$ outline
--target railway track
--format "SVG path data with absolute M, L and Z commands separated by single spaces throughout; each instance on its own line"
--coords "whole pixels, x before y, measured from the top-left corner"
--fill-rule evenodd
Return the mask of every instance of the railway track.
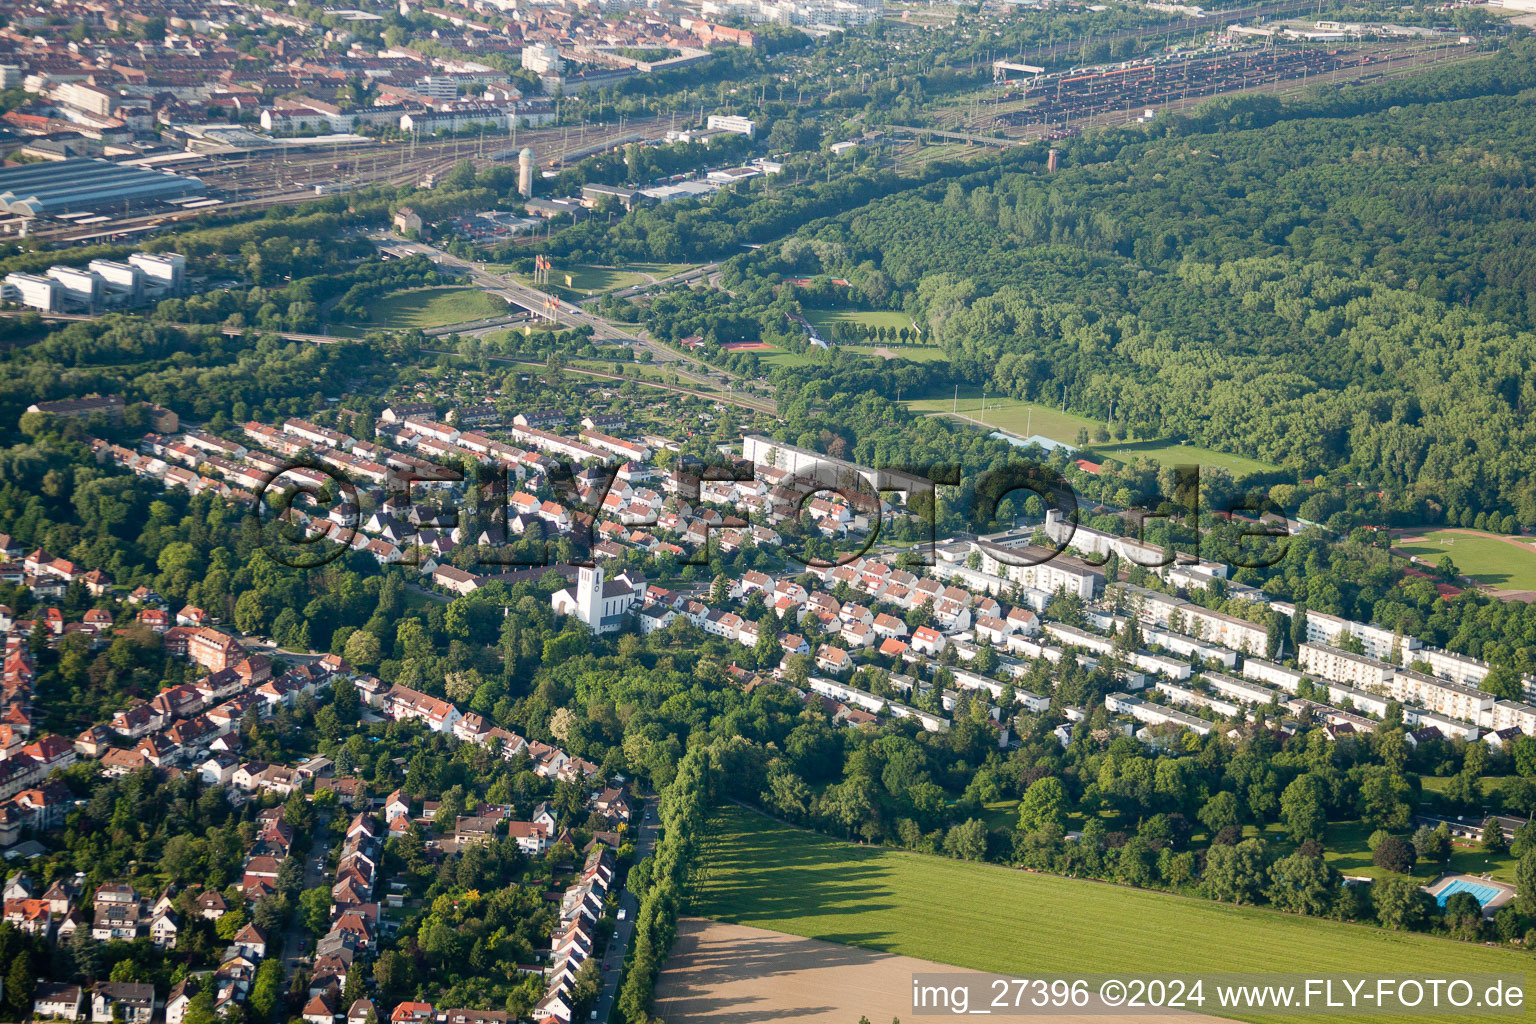
M 1292 93 L 1314 84 L 1366 81 L 1417 71 L 1432 64 L 1455 63 L 1483 55 L 1468 45 L 1430 47 L 1410 44 L 1342 48 L 1260 48 L 1195 55 L 1186 58 L 1136 61 L 1125 65 L 1043 76 L 1038 83 L 1004 96 L 962 119 L 940 118 L 943 128 L 927 132 L 935 137 L 960 139 L 1001 131 L 1003 136 L 986 139 L 991 146 L 1074 134 L 1085 128 L 1130 123 L 1147 107 L 1161 113 L 1187 109 L 1213 97 L 1251 93 Z M 926 129 L 892 126 L 908 133 L 923 133 Z
M 84 227 L 63 226 L 36 230 L 32 235 L 58 242 L 77 242 L 150 232 L 162 226 L 187 223 L 208 212 L 259 210 L 317 199 L 315 185 L 414 185 L 430 175 L 442 175 L 466 158 L 482 169 L 496 162 L 490 155 L 507 150 L 508 138 L 500 135 L 484 138 L 466 138 L 420 143 L 401 142 L 312 150 L 300 154 L 276 152 L 234 159 L 211 153 L 206 160 L 176 167 L 179 172 L 198 176 L 214 192 L 228 197 L 217 206 L 134 215 Z M 533 147 L 546 168 L 602 150 L 624 139 L 653 136 L 669 119 L 657 116 L 573 131 L 565 127 L 521 130 L 514 136 L 517 147 Z

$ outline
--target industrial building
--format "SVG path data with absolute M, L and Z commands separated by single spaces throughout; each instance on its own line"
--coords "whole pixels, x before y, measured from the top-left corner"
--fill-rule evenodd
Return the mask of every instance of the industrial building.
M 752 119 L 731 115 L 709 115 L 706 122 L 706 127 L 710 130 L 724 131 L 744 135 L 750 138 L 755 138 L 756 124 Z
M 199 178 L 115 163 L 98 159 L 75 158 L 0 169 L 0 213 L 29 217 L 49 217 L 103 211 L 120 212 L 126 208 L 144 206 L 203 195 L 206 189 Z

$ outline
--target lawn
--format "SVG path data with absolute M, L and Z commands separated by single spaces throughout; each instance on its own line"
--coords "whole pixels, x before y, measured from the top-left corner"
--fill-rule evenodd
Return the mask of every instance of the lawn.
M 1100 424 L 1090 419 L 1038 404 L 997 397 L 986 398 L 984 411 L 982 397 L 972 394 L 958 399 L 941 397 L 917 399 L 906 404 L 916 413 L 959 413 L 967 422 L 978 423 L 1022 437 L 1038 435 L 1075 446 L 1082 429 L 1091 435 Z M 1164 465 L 1191 464 L 1225 469 L 1236 475 L 1274 470 L 1274 466 L 1256 460 L 1170 440 L 1143 440 L 1139 441 L 1109 441 L 1093 447 L 1093 453 L 1101 457 L 1127 462 L 1138 457 L 1152 458 Z
M 477 289 L 453 288 L 427 288 L 393 293 L 370 304 L 368 326 L 402 329 L 417 328 L 425 329 L 484 319 L 507 314 L 511 308 L 504 300 Z
M 852 323 L 874 328 L 884 327 L 888 329 L 911 328 L 911 318 L 901 311 L 868 311 L 847 309 L 833 310 L 809 309 L 804 312 L 806 319 L 824 333 L 828 332 L 836 323 Z
M 1442 555 L 1449 554 L 1458 571 L 1485 585 L 1509 590 L 1536 590 L 1536 546 L 1527 540 L 1471 531 L 1438 530 L 1396 545 L 1399 550 L 1435 563 Z
M 1089 419 L 1041 405 L 994 397 L 986 399 L 983 412 L 983 399 L 978 395 L 954 399 L 949 397 L 918 399 L 906 403 L 914 413 L 946 413 L 957 412 L 968 418 L 1022 437 L 1038 435 L 1074 445 L 1080 429 L 1086 429 L 1091 433 L 1097 424 Z
M 638 272 L 611 267 L 580 265 L 574 265 L 569 267 L 556 267 L 550 271 L 550 283 L 585 294 L 593 294 L 628 287 L 646 282 L 647 278 Z
M 866 355 L 877 355 L 888 359 L 887 352 L 892 357 L 920 363 L 943 361 L 947 359 L 943 349 L 937 346 L 892 345 L 888 346 L 859 344 L 838 347 Z
M 775 348 L 769 351 L 759 351 L 755 352 L 762 364 L 769 367 L 785 366 L 792 367 L 800 367 L 810 365 L 815 359 L 817 350 L 808 350 L 802 353 L 797 353 L 782 349 Z
M 615 370 L 615 360 L 576 359 L 569 364 L 573 367 L 591 369 L 607 373 L 617 373 L 642 379 L 662 381 L 669 377 L 676 373 L 664 364 L 635 362 L 627 360 L 617 360 L 619 368 Z
M 1530 960 L 1519 953 L 1439 939 L 1103 884 L 840 842 L 789 827 L 734 806 L 718 810 L 711 820 L 691 911 L 715 919 L 988 971 L 1022 976 L 1041 975 L 1269 972 L 1407 975 L 1473 973 L 1524 973 Z
M 1251 473 L 1268 472 L 1278 468 L 1271 464 L 1194 445 L 1155 440 L 1138 442 L 1109 442 L 1112 447 L 1096 447 L 1095 451 L 1102 456 L 1124 462 L 1129 462 L 1138 457 L 1155 459 L 1162 465 L 1191 464 L 1224 469 L 1236 476 Z
M 1329 824 L 1324 838 L 1325 860 L 1343 874 L 1375 878 L 1387 876 L 1392 873 L 1374 866 L 1367 842 L 1372 829 L 1363 822 L 1339 822 Z M 1488 874 L 1500 881 L 1514 884 L 1516 859 L 1507 854 L 1490 855 L 1473 846 L 1454 845 L 1448 865 L 1437 865 L 1422 861 L 1416 864 L 1411 874 L 1426 884 L 1446 871 L 1477 875 Z

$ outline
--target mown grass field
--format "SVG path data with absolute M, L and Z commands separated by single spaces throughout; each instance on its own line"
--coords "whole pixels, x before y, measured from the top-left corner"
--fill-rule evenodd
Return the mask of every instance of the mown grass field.
M 942 350 L 935 346 L 887 346 L 858 344 L 854 345 L 835 345 L 835 349 L 844 349 L 864 355 L 886 358 L 887 351 L 898 358 L 920 363 L 942 361 L 946 358 Z M 785 366 L 798 367 L 812 364 L 820 351 L 812 348 L 803 353 L 796 353 L 783 349 L 772 349 L 754 352 L 766 367 Z
M 815 360 L 815 351 L 796 353 L 783 349 L 775 348 L 768 351 L 758 351 L 754 353 L 763 365 L 770 367 L 784 366 L 795 367 L 810 365 Z
M 1080 430 L 1087 430 L 1091 436 L 1099 424 L 1090 419 L 1037 404 L 996 397 L 986 398 L 984 411 L 982 398 L 975 394 L 958 398 L 934 397 L 918 399 L 906 403 L 916 413 L 960 413 L 968 422 L 979 423 L 1023 437 L 1037 435 L 1076 446 Z M 1224 469 L 1235 475 L 1268 471 L 1276 467 L 1260 461 L 1207 448 L 1165 440 L 1111 441 L 1093 446 L 1093 455 L 1128 462 L 1139 457 L 1155 459 L 1162 465 L 1193 464 Z
M 1224 469 L 1236 476 L 1252 473 L 1273 471 L 1277 466 L 1256 460 L 1194 445 L 1165 441 L 1147 441 L 1143 442 L 1111 442 L 1095 449 L 1099 455 L 1128 463 L 1138 457 L 1155 459 L 1162 465 L 1191 464 Z
M 1536 590 L 1536 546 L 1526 539 L 1470 531 L 1466 532 L 1439 530 L 1400 543 L 1396 546 L 1403 552 L 1435 562 L 1443 555 L 1449 555 L 1459 571 L 1485 585 L 1501 589 L 1522 590 Z
M 1079 429 L 1086 429 L 1091 433 L 1097 424 L 1086 418 L 1036 404 L 992 397 L 986 400 L 984 412 L 981 396 L 961 396 L 956 400 L 951 397 L 922 398 L 905 403 L 918 414 L 957 412 L 972 419 L 1023 437 L 1038 435 L 1069 444 L 1075 444 Z
M 1374 866 L 1368 842 L 1372 829 L 1363 822 L 1330 823 L 1324 836 L 1325 861 L 1345 875 L 1375 878 L 1388 877 L 1393 873 Z M 1516 859 L 1507 853 L 1491 855 L 1472 845 L 1458 845 L 1453 845 L 1449 863 L 1441 865 L 1421 861 L 1415 864 L 1411 876 L 1426 884 L 1445 872 L 1479 875 L 1487 874 L 1500 881 L 1515 884 Z
M 947 360 L 944 350 L 937 346 L 893 345 L 895 346 L 867 345 L 857 345 L 839 346 L 866 355 L 876 355 L 886 359 L 892 357 L 919 363 L 938 362 Z
M 986 971 L 1026 976 L 1096 973 L 1143 974 L 1246 972 L 1378 974 L 1408 976 L 1525 972 L 1530 958 L 1520 953 L 1440 939 L 1159 893 L 845 843 L 783 825 L 731 805 L 718 810 L 711 819 L 691 914 Z
M 824 333 L 832 329 L 837 323 L 853 323 L 872 328 L 884 327 L 888 329 L 911 328 L 911 318 L 901 311 L 871 311 L 847 309 L 809 309 L 804 312 L 805 318 Z
M 511 310 L 504 300 L 477 289 L 457 288 L 427 288 L 398 292 L 383 297 L 370 304 L 368 326 L 401 329 L 438 327 L 504 315 Z

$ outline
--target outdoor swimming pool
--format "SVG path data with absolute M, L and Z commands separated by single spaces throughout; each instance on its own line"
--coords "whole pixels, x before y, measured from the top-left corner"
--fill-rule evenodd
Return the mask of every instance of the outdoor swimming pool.
M 1485 906 L 1499 895 L 1501 890 L 1492 886 L 1478 884 L 1462 879 L 1455 879 L 1447 885 L 1437 894 L 1436 899 L 1438 905 L 1443 908 L 1450 896 L 1460 892 L 1466 892 L 1472 894 L 1477 900 L 1480 906 Z

